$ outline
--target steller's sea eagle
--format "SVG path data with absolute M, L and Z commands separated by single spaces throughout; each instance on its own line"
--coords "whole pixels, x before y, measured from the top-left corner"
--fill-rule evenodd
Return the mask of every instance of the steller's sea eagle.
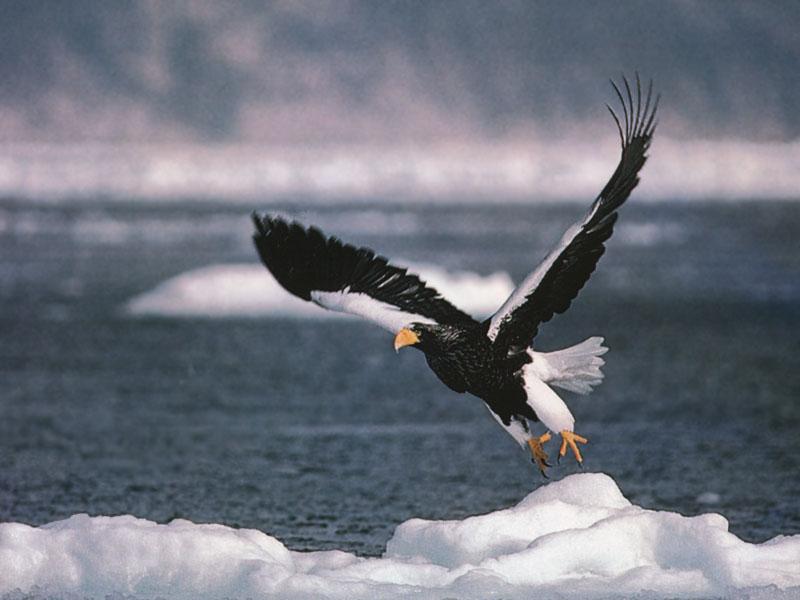
M 579 464 L 583 460 L 577 444 L 588 440 L 574 432 L 574 416 L 550 385 L 587 395 L 602 379 L 603 338 L 593 337 L 568 349 L 548 353 L 535 352 L 531 346 L 540 325 L 566 310 L 595 269 L 618 215 L 617 211 L 637 184 L 654 131 L 658 97 L 653 98 L 651 81 L 644 99 L 638 74 L 634 90 L 624 77 L 624 94 L 612 80 L 611 84 L 622 105 L 622 119 L 607 105 L 619 132 L 622 149 L 618 167 L 585 216 L 568 229 L 554 248 L 493 315 L 481 323 L 461 311 L 418 277 L 366 248 L 358 248 L 323 234 L 320 230 L 276 217 L 253 214 L 256 230 L 253 240 L 263 263 L 286 291 L 322 307 L 363 317 L 395 333 L 394 348 L 413 346 L 423 352 L 431 369 L 446 386 L 459 393 L 468 392 L 483 400 L 498 423 L 521 445 L 528 448 L 542 475 L 549 466 L 543 446 L 555 434 L 561 436 L 560 457 L 570 448 Z M 528 422 L 541 421 L 548 431 L 535 436 Z

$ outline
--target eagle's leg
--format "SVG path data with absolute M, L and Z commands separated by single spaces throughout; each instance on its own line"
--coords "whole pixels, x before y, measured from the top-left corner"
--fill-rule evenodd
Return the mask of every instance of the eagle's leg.
M 583 459 L 579 449 L 576 443 L 584 444 L 589 443 L 587 439 L 569 430 L 562 430 L 560 434 L 562 438 L 561 446 L 559 452 L 559 459 L 566 455 L 568 445 L 571 450 L 572 450 L 578 463 L 582 465 Z
M 543 444 L 550 440 L 551 436 L 549 432 L 547 432 L 538 437 L 533 437 L 527 440 L 527 443 L 531 452 L 532 457 L 532 461 L 536 464 L 543 476 L 547 477 L 545 468 L 552 466 L 547 462 L 548 456 L 543 448 Z

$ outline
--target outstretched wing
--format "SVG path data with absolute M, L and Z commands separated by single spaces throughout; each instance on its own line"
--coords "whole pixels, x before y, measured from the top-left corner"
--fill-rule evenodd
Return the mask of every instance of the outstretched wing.
M 279 283 L 292 294 L 330 310 L 361 316 L 393 332 L 412 322 L 448 324 L 475 324 L 474 320 L 445 299 L 433 288 L 425 284 L 418 276 L 408 273 L 406 269 L 389 264 L 387 259 L 366 248 L 357 248 L 334 237 L 327 237 L 315 227 L 306 228 L 296 222 L 288 222 L 278 217 L 253 213 L 256 230 L 253 238 L 262 261 Z
M 568 229 L 556 247 L 522 283 L 492 317 L 486 323 L 488 336 L 498 348 L 514 351 L 528 346 L 536 335 L 540 324 L 565 311 L 588 279 L 605 250 L 604 243 L 612 234 L 618 208 L 622 205 L 639 181 L 638 173 L 646 161 L 647 153 L 656 124 L 655 118 L 659 97 L 653 100 L 651 80 L 643 103 L 641 84 L 637 73 L 635 97 L 627 80 L 623 78 L 625 97 L 613 81 L 612 85 L 622 105 L 624 128 L 614 111 L 607 105 L 618 127 L 622 148 L 621 159 L 614 173 L 584 218 Z

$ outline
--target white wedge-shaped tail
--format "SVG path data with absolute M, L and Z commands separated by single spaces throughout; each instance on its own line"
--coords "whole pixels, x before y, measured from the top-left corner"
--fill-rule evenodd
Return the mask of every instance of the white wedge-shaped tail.
M 608 348 L 603 346 L 604 338 L 600 337 L 591 337 L 576 345 L 557 351 L 545 353 L 535 351 L 531 349 L 527 351 L 533 360 L 525 368 L 542 381 L 557 387 L 581 394 L 587 394 L 591 392 L 594 386 L 599 385 L 604 376 L 600 369 L 606 362 L 600 357 L 607 352 Z

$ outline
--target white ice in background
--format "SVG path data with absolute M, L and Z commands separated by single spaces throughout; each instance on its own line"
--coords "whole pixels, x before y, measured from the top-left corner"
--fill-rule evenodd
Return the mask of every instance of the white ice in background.
M 373 203 L 389 200 L 433 202 L 488 202 L 591 201 L 611 176 L 619 159 L 619 143 L 609 118 L 605 134 L 557 139 L 531 139 L 490 142 L 453 142 L 428 145 L 358 145 L 303 149 L 254 145 L 217 145 L 7 144 L 0 146 L 0 196 L 24 198 L 35 201 L 56 201 L 69 199 L 162 200 L 258 201 L 261 206 L 272 201 L 309 203 L 342 200 Z M 758 198 L 797 198 L 800 187 L 800 142 L 757 142 L 737 140 L 677 140 L 657 132 L 637 195 L 640 199 L 704 199 L 725 201 Z
M 672 512 L 648 510 L 631 504 L 608 475 L 596 473 L 575 474 L 535 490 L 514 507 L 458 521 L 409 520 L 397 527 L 382 558 L 362 558 L 343 551 L 293 552 L 273 537 L 259 531 L 179 520 L 163 525 L 130 516 L 98 517 L 79 515 L 39 527 L 15 523 L 0 523 L 0 596 L 30 594 L 35 598 L 56 595 L 102 598 L 112 593 L 131 597 L 164 597 L 176 599 L 235 598 L 442 599 L 529 598 L 706 598 L 710 597 L 797 598 L 800 593 L 800 536 L 780 536 L 761 544 L 748 544 L 729 532 L 727 520 L 718 513 L 687 517 Z
M 126 306 L 126 311 L 133 315 L 204 317 L 264 316 L 319 318 L 342 316 L 295 297 L 282 288 L 265 267 L 258 264 L 228 264 L 207 266 L 183 273 L 130 300 Z M 461 309 L 476 316 L 489 315 L 506 299 L 513 289 L 513 282 L 508 274 L 499 272 L 484 276 L 468 271 L 449 272 L 437 266 L 418 263 L 410 269 Z M 396 264 L 406 264 L 401 260 Z

